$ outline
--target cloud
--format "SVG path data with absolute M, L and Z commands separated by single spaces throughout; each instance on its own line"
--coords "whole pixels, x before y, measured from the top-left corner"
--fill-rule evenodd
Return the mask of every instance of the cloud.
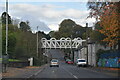
M 96 19 L 94 18 L 80 18 L 82 19 L 77 19 L 74 21 L 78 24 L 82 25 L 84 28 L 86 25 L 86 23 L 88 23 L 88 27 L 92 27 L 96 21 Z
M 85 26 L 86 22 L 90 23 L 89 24 L 90 27 L 94 21 L 94 19 L 86 19 L 89 13 L 90 12 L 86 10 L 82 10 L 82 11 L 77 9 L 69 8 L 64 9 L 60 10 L 61 8 L 65 8 L 65 6 L 60 6 L 48 4 L 36 5 L 31 4 L 27 4 L 23 3 L 25 4 L 10 4 L 9 7 L 9 12 L 12 17 L 19 17 L 22 21 L 26 21 L 26 20 L 30 21 L 30 24 L 32 28 L 32 30 L 36 30 L 37 28 L 35 27 L 39 26 L 39 30 L 43 31 L 48 32 L 51 30 L 58 30 L 59 26 L 58 26 L 61 22 L 62 20 L 67 19 L 68 19 L 68 18 L 73 20 L 78 24 L 83 25 L 81 26 Z
M 58 31 L 59 27 L 58 24 L 52 24 L 48 25 L 51 30 Z
M 2 12 L 5 11 L 5 6 L 4 6 L 0 4 L 0 15 L 2 15 L 1 11 Z
M 87 2 L 89 0 L 10 0 L 10 2 Z M 1 2 L 5 2 L 5 0 L 1 0 Z M 93 1 L 94 0 L 92 0 L 92 1 Z M 104 1 L 105 0 L 103 0 L 103 1 Z M 117 1 L 118 0 L 116 0 L 116 1 Z

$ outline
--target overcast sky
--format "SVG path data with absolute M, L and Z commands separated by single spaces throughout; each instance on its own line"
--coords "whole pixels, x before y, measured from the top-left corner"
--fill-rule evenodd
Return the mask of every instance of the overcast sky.
M 24 21 L 28 20 L 30 23 L 30 25 L 33 31 L 36 31 L 37 27 L 38 26 L 39 26 L 39 30 L 44 31 L 46 33 L 47 33 L 52 30 L 56 30 L 55 31 L 59 29 L 59 26 L 58 25 L 65 19 L 71 19 L 77 23 L 78 24 L 83 26 L 84 27 L 86 23 L 86 22 L 90 25 L 88 26 L 92 26 L 95 21 L 95 19 L 93 18 L 89 18 L 87 19 L 88 14 L 89 16 L 89 12 L 86 5 L 88 3 L 86 2 L 10 2 L 9 5 L 9 14 L 12 18 L 16 19 L 20 19 L 20 21 Z M 5 4 L 6 3 L 2 2 L 0 4 L 0 16 L 5 10 Z

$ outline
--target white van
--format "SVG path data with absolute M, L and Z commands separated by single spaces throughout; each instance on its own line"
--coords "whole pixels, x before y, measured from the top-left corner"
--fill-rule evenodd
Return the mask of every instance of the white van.
M 79 67 L 80 66 L 85 66 L 83 67 L 87 66 L 87 63 L 85 59 L 77 59 L 77 61 L 76 65 Z

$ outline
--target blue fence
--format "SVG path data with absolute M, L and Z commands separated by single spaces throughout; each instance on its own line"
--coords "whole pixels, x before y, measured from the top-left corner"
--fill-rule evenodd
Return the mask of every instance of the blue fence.
M 117 52 L 105 53 L 100 55 L 100 59 L 99 59 L 97 64 L 98 64 L 99 67 L 109 67 L 116 68 L 120 68 L 120 52 L 116 51 Z

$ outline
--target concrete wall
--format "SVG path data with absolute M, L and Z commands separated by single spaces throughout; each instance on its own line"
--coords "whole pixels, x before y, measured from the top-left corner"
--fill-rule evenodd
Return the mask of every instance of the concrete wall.
M 88 64 L 92 66 L 96 66 L 96 63 L 97 59 L 96 61 L 97 57 L 96 54 L 99 49 L 108 50 L 111 48 L 109 47 L 105 47 L 99 44 L 88 44 Z
M 76 60 L 79 59 L 84 58 L 82 59 L 87 59 L 86 56 L 86 48 L 82 48 L 80 51 L 80 49 L 76 51 L 74 51 L 74 61 L 76 64 Z
M 95 48 L 95 44 L 89 44 L 88 47 L 88 64 L 92 66 L 95 66 L 96 64 L 96 55 Z
M 96 60 L 97 62 L 96 57 L 97 59 L 96 54 L 99 49 L 108 50 L 111 48 L 109 47 L 105 47 L 99 44 L 88 44 L 88 64 L 92 66 L 96 66 Z M 84 48 L 77 50 L 79 51 L 74 51 L 74 60 L 76 63 L 76 59 L 81 58 L 83 58 L 87 60 L 87 53 L 86 49 L 87 51 L 86 47 L 82 47 Z

